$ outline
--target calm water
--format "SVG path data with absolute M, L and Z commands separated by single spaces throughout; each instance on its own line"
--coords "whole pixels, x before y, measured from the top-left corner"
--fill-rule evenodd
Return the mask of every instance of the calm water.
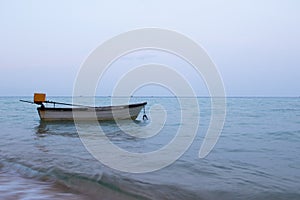
M 209 123 L 210 115 L 210 98 L 198 98 L 201 110 L 198 134 L 190 148 L 181 158 L 171 165 L 159 171 L 143 174 L 133 174 L 116 171 L 101 164 L 88 153 L 78 136 L 75 126 L 71 123 L 41 123 L 36 112 L 36 106 L 19 102 L 19 99 L 31 100 L 31 97 L 0 97 L 0 199 L 170 199 L 300 199 L 300 98 L 227 98 L 227 115 L 225 124 L 221 137 L 212 152 L 204 159 L 198 159 L 198 153 Z M 148 101 L 147 109 L 158 103 L 163 105 L 168 115 L 165 126 L 157 136 L 147 139 L 136 139 L 123 133 L 114 123 L 102 123 L 102 126 L 110 140 L 121 147 L 134 152 L 152 151 L 161 148 L 173 138 L 180 122 L 180 109 L 175 98 L 138 98 L 132 100 L 137 102 Z M 150 130 L 147 122 L 137 122 L 138 129 L 128 121 L 126 125 L 128 129 L 133 128 L 141 134 Z M 71 98 L 64 97 L 53 97 L 49 100 L 71 102 Z M 109 98 L 98 98 L 99 105 L 109 103 Z M 93 130 L 93 124 L 86 125 L 87 130 Z

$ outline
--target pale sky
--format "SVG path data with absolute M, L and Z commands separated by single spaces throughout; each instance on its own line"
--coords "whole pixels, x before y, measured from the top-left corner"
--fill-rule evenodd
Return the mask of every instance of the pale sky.
M 38 0 L 32 1 L 0 0 L 0 96 L 10 96 L 31 95 L 35 92 L 44 92 L 48 95 L 72 95 L 74 81 L 81 65 L 92 50 L 105 41 L 121 33 L 135 29 L 149 27 L 155 27 L 173 30 L 188 36 L 204 48 L 216 65 L 222 77 L 226 91 L 227 96 L 300 96 L 300 1 L 296 0 L 230 0 L 184 1 L 168 0 L 84 1 L 59 0 L 43 1 Z M 145 56 L 147 61 L 153 61 L 154 52 L 145 52 L 145 54 L 132 55 L 125 59 L 128 64 L 133 64 L 138 57 L 134 56 Z M 108 78 L 104 80 L 106 91 L 99 91 L 99 95 L 105 95 L 114 83 Z M 179 63 L 171 56 L 164 56 L 170 63 Z M 198 95 L 203 95 L 201 87 L 195 89 Z M 193 85 L 194 77 L 188 75 Z M 151 90 L 145 90 L 144 92 L 151 95 Z

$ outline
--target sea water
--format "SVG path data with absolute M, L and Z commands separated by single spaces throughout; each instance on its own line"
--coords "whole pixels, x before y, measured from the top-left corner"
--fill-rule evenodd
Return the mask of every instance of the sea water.
M 227 98 L 227 114 L 223 130 L 217 143 L 208 156 L 201 160 L 198 155 L 200 147 L 209 125 L 211 114 L 211 98 L 197 98 L 200 110 L 200 119 L 196 136 L 192 144 L 182 156 L 171 165 L 153 172 L 139 174 L 118 171 L 103 164 L 93 157 L 85 147 L 80 139 L 75 124 L 70 122 L 50 123 L 44 123 L 39 120 L 35 105 L 20 103 L 19 99 L 31 100 L 31 97 L 0 97 L 0 199 L 300 199 L 300 98 Z M 181 121 L 181 108 L 176 98 L 156 97 L 138 97 L 130 99 L 133 103 L 147 101 L 146 112 L 149 117 L 149 121 L 143 121 L 141 114 L 136 122 L 129 121 L 123 122 L 128 130 L 140 135 L 151 132 L 151 121 L 159 122 L 160 119 L 154 119 L 149 116 L 150 108 L 158 104 L 164 108 L 167 117 L 164 126 L 158 134 L 150 138 L 138 139 L 123 132 L 115 122 L 105 122 L 97 125 L 91 124 L 82 124 L 87 132 L 93 132 L 97 126 L 101 126 L 109 140 L 121 148 L 137 153 L 150 152 L 162 148 L 175 137 Z M 49 100 L 71 103 L 72 97 L 50 97 Z M 96 97 L 97 105 L 108 105 L 111 98 Z M 184 107 L 188 110 L 193 111 L 194 107 Z

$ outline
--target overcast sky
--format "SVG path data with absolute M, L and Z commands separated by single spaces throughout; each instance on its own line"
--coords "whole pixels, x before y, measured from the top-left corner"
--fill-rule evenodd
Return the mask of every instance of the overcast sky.
M 211 0 L 205 1 L 147 0 L 73 1 L 62 0 L 40 1 L 30 1 L 0 0 L 0 96 L 13 95 L 31 95 L 35 92 L 39 91 L 45 92 L 49 95 L 71 95 L 73 90 L 73 84 L 80 67 L 91 51 L 106 40 L 124 32 L 139 28 L 150 27 L 156 27 L 174 30 L 188 36 L 203 47 L 217 66 L 223 79 L 227 96 L 300 96 L 300 1 L 296 0 L 244 0 L 225 0 L 219 1 Z M 133 64 L 139 56 L 145 56 L 144 62 L 150 62 L 159 60 L 161 56 L 165 59 L 171 59 L 170 63 L 178 63 L 174 57 L 150 52 L 129 56 L 126 60 L 128 65 Z M 99 95 L 105 95 L 114 83 L 108 78 L 104 80 L 106 91 L 98 91 Z M 202 87 L 195 89 L 198 95 L 202 95 Z M 151 90 L 144 90 L 145 94 L 152 95 Z M 195 81 L 191 75 L 191 82 Z

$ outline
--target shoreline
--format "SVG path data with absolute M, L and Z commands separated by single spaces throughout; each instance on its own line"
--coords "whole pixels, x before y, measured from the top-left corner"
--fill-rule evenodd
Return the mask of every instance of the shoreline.
M 49 180 L 40 180 L 28 178 L 24 177 L 16 172 L 15 173 L 11 171 L 5 170 L 0 168 L 0 199 L 10 200 L 19 199 L 53 199 L 53 200 L 57 199 L 72 200 L 72 199 L 79 200 L 85 200 L 90 199 L 88 195 L 81 194 L 65 186 Z

